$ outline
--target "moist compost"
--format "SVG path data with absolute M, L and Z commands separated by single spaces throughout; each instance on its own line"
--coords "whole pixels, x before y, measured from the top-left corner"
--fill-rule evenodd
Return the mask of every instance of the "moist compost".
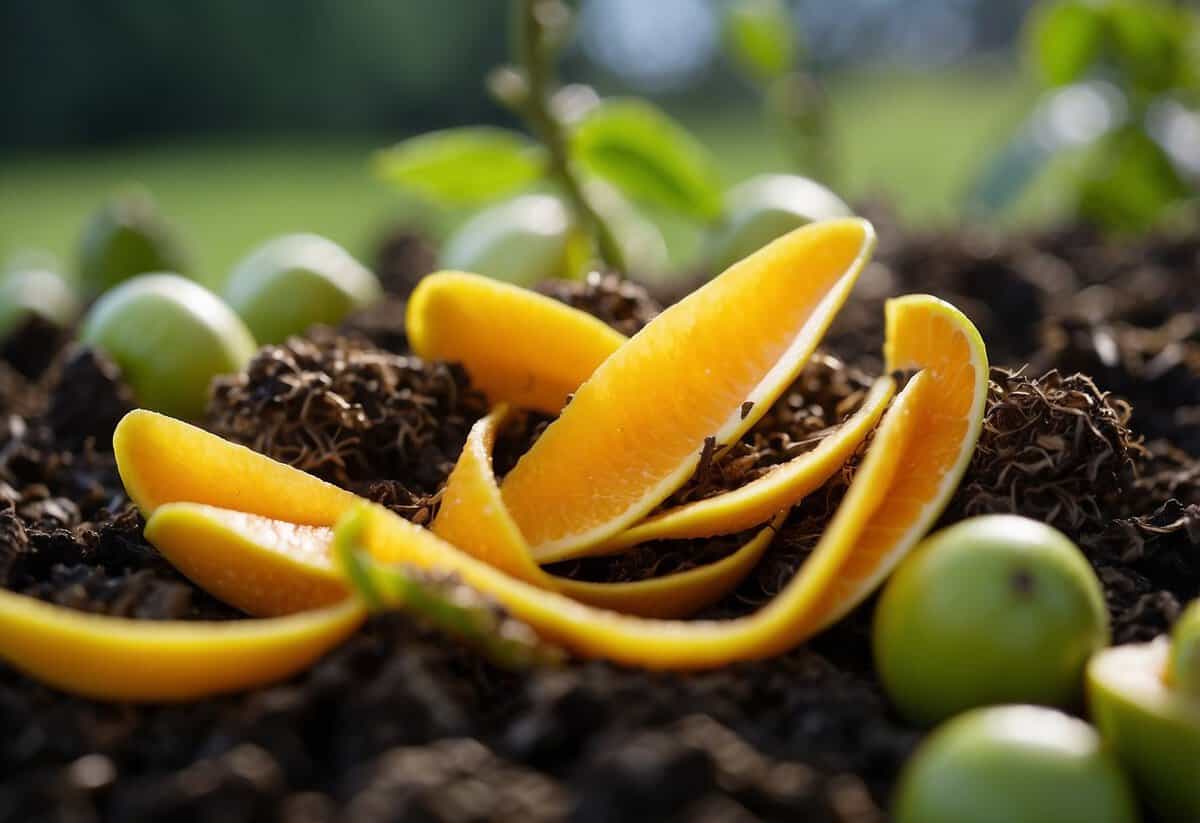
M 900 766 L 921 736 L 887 707 L 869 661 L 870 601 L 815 641 L 778 658 L 697 674 L 653 674 L 590 661 L 516 668 L 400 615 L 379 616 L 310 670 L 277 686 L 175 707 L 108 704 L 65 696 L 0 665 L 0 821 L 492 821 L 880 821 Z M 981 443 L 942 523 L 988 512 L 1018 512 L 1054 524 L 1081 545 L 1103 582 L 1117 642 L 1146 639 L 1166 630 L 1200 583 L 1200 237 L 1169 237 L 1113 242 L 1081 227 L 1009 238 L 975 231 L 908 234 L 879 214 L 880 250 L 817 358 L 740 443 L 719 459 L 711 455 L 670 504 L 721 493 L 808 449 L 857 407 L 878 368 L 884 299 L 903 292 L 930 292 L 957 304 L 979 325 L 994 365 Z M 182 578 L 140 535 L 144 524 L 123 493 L 110 449 L 112 427 L 133 402 L 116 369 L 100 355 L 29 328 L 6 342 L 0 362 L 0 586 L 72 608 L 141 619 L 236 619 L 240 616 Z M 398 231 L 383 250 L 391 298 L 336 332 L 326 329 L 261 350 L 245 372 L 218 383 L 205 422 L 213 431 L 354 489 L 418 522 L 429 522 L 443 481 L 484 404 L 459 367 L 411 357 L 403 333 L 403 297 L 432 258 L 417 236 Z M 780 591 L 811 550 L 859 464 L 862 449 L 841 472 L 796 508 L 755 573 L 706 617 L 746 614 Z M 655 544 L 619 558 L 563 564 L 558 571 L 598 580 L 637 579 L 724 556 L 748 536 Z M 662 306 L 646 290 L 608 274 L 582 282 L 545 284 L 542 292 L 591 313 L 628 335 L 637 332 Z M 534 414 L 518 417 L 497 442 L 496 468 L 505 473 L 550 420 Z

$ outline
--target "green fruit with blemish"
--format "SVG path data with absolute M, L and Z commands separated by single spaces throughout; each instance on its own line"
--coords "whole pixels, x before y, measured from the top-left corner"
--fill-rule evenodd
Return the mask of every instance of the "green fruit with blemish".
M 719 273 L 784 234 L 809 223 L 853 215 L 849 206 L 830 189 L 810 179 L 795 175 L 769 174 L 752 178 L 734 187 L 727 193 L 725 218 L 713 235 L 708 248 L 709 269 L 714 273 Z
M 1108 617 L 1101 586 L 1085 557 L 1069 539 L 1048 525 L 1014 515 L 989 515 L 960 522 L 926 539 L 905 559 L 886 586 L 875 613 L 873 647 L 877 670 L 888 695 L 904 716 L 919 724 L 932 724 L 967 708 L 998 703 L 1034 703 L 1057 706 L 1077 705 L 1081 694 L 1084 668 L 1090 656 L 1109 642 Z
M 948 721 L 925 740 L 901 773 L 892 810 L 896 823 L 1136 823 L 1141 817 L 1129 782 L 1095 730 L 1085 722 L 1055 710 L 1037 706 L 1013 705 L 974 709 Z
M 1087 673 L 1088 702 L 1095 724 L 1133 778 L 1140 795 L 1163 821 L 1174 823 L 1200 820 L 1200 691 L 1196 691 L 1196 647 L 1200 639 L 1200 600 L 1194 603 L 1177 622 L 1171 638 L 1160 637 L 1149 643 L 1124 645 L 1102 651 L 1091 660 Z
M 371 304 L 382 296 L 382 288 L 375 275 L 338 244 L 326 238 L 311 234 L 292 234 L 273 239 L 252 252 L 234 267 L 223 290 L 226 300 L 242 318 L 260 343 L 278 343 L 316 324 L 336 325 L 352 312 Z
M 568 256 L 571 239 L 571 217 L 568 209 L 557 197 L 544 194 L 531 194 L 517 197 L 478 212 L 459 227 L 444 244 L 440 262 L 442 268 L 469 272 L 524 286 L 532 285 L 544 279 L 568 276 Z
M 105 352 L 118 365 L 141 406 L 177 417 L 194 419 L 203 415 L 212 377 L 241 370 L 257 349 L 253 337 L 237 314 L 219 297 L 198 284 L 176 274 L 160 273 L 136 276 L 106 293 L 93 305 L 84 321 L 80 340 Z
M 117 195 L 93 215 L 84 230 L 79 253 L 79 272 L 81 288 L 90 296 L 96 296 L 129 278 L 144 273 L 166 271 L 181 272 L 187 270 L 187 261 L 178 240 L 147 193 L 136 191 Z
M 80 303 L 72 287 L 56 272 L 47 268 L 31 268 L 11 270 L 0 281 L 0 339 L 7 337 L 18 329 L 28 318 L 37 317 L 59 328 L 67 328 L 77 317 L 80 310 Z

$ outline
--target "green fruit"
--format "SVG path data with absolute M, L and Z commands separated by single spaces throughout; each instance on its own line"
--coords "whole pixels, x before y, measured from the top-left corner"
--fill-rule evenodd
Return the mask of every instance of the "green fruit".
M 1187 608 L 1174 625 L 1171 635 L 1171 652 L 1168 667 L 1168 682 L 1173 689 L 1196 698 L 1200 699 L 1200 600 L 1196 600 Z
M 921 746 L 901 774 L 893 810 L 896 823 L 1134 823 L 1140 819 L 1129 782 L 1090 725 L 1057 711 L 1041 707 L 1017 705 L 976 709 L 956 717 L 935 731 Z
M 377 278 L 342 247 L 330 240 L 314 234 L 294 234 L 275 238 L 254 251 L 236 265 L 225 285 L 225 298 L 246 323 L 260 343 L 279 343 L 315 324 L 337 324 L 353 311 L 371 304 L 383 294 Z
M 547 278 L 568 276 L 567 264 L 571 227 L 570 212 L 558 198 L 542 193 L 521 196 L 483 210 L 471 217 L 448 238 L 443 249 L 440 267 L 479 274 L 520 285 L 528 286 Z
M 1166 637 L 1161 637 L 1150 643 L 1125 645 L 1106 650 L 1094 656 L 1087 669 L 1088 700 L 1094 721 L 1108 744 L 1131 775 L 1140 794 L 1161 819 L 1170 823 L 1192 823 L 1200 819 L 1200 697 L 1167 686 L 1165 676 L 1171 650 Z
M 169 226 L 158 213 L 154 202 L 147 194 L 136 192 L 122 195 L 113 199 L 93 215 L 84 232 L 80 252 L 80 283 L 85 292 L 93 297 L 131 277 L 149 272 L 186 270 L 186 261 L 179 245 Z
M 918 723 L 931 724 L 972 706 L 1014 702 L 1069 706 L 1080 697 L 1084 667 L 1092 653 L 1108 644 L 1109 633 L 1107 612 L 1100 584 L 1085 558 L 1068 538 L 1047 525 L 1014 515 L 994 515 L 965 520 L 926 539 L 902 564 L 886 586 L 875 615 L 873 643 L 877 670 L 890 697 L 904 715 Z
M 710 269 L 715 273 L 720 272 L 786 233 L 809 223 L 852 215 L 850 208 L 833 192 L 815 181 L 795 175 L 771 174 L 753 178 L 738 185 L 727 194 L 726 218 L 715 234 L 709 248 Z
M 93 306 L 84 322 L 81 340 L 106 352 L 117 363 L 141 406 L 182 418 L 198 418 L 205 409 L 210 381 L 215 376 L 240 370 L 255 352 L 255 341 L 239 317 L 216 295 L 192 281 L 174 274 L 148 274 L 133 278 L 106 293 Z
M 42 268 L 11 271 L 0 282 L 0 338 L 6 337 L 17 329 L 28 317 L 37 316 L 60 328 L 68 327 L 79 314 L 80 304 L 71 286 L 56 272 Z

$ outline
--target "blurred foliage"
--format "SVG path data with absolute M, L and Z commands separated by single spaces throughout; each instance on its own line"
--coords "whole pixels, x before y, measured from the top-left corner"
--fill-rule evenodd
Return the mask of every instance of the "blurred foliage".
M 413 131 L 433 125 L 492 118 L 497 112 L 478 81 L 484 69 L 503 57 L 503 42 L 494 34 L 504 21 L 504 3 L 473 0 L 442 0 L 432 3 L 375 0 L 205 0 L 201 3 L 166 3 L 155 0 L 0 0 L 0 97 L 6 113 L 0 117 L 0 145 L 44 146 L 108 142 L 160 134 L 262 129 Z
M 435 201 L 453 205 L 479 205 L 530 186 L 540 178 L 545 161 L 544 151 L 524 136 L 509 130 L 490 127 L 465 127 L 420 135 L 376 154 L 375 171 L 383 179 Z
M 702 221 L 715 218 L 721 211 L 721 188 L 715 160 L 706 147 L 685 129 L 653 105 L 638 99 L 607 100 L 592 110 L 574 129 L 571 140 L 572 151 L 581 169 L 614 185 L 632 200 L 669 210 L 682 216 Z
M 1171 133 L 1200 131 L 1200 16 L 1195 7 L 1158 0 L 1047 0 L 1032 10 L 1024 32 L 1027 57 L 1048 90 L 1026 124 L 992 160 L 973 189 L 969 206 L 988 214 L 1005 207 L 1060 154 L 1081 155 L 1074 168 L 1074 207 L 1081 217 L 1115 230 L 1144 230 L 1176 212 L 1176 206 L 1200 194 L 1200 147 L 1194 139 L 1172 139 Z

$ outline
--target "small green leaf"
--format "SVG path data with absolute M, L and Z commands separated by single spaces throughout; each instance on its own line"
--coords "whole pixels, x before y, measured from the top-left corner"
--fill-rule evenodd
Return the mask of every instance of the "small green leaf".
M 1092 158 L 1079 187 L 1078 210 L 1082 216 L 1108 229 L 1122 231 L 1143 231 L 1150 228 L 1174 205 L 1190 195 L 1191 191 L 1161 147 L 1136 126 L 1128 126 L 1108 135 Z
M 436 201 L 450 205 L 475 205 L 501 197 L 528 186 L 540 178 L 544 169 L 544 152 L 519 133 L 492 127 L 467 127 L 427 133 L 401 142 L 376 154 L 374 164 L 377 175 L 383 179 Z
M 1186 57 L 1188 50 L 1192 19 L 1187 11 L 1147 0 L 1109 2 L 1106 11 L 1118 63 L 1134 89 L 1151 94 L 1162 92 L 1187 84 Z
M 726 49 L 740 70 L 757 82 L 764 83 L 783 75 L 792 69 L 796 58 L 795 42 L 792 18 L 783 0 L 735 0 L 727 7 L 724 29 Z
M 607 101 L 596 107 L 579 125 L 572 136 L 572 151 L 575 160 L 584 171 L 607 180 L 631 198 L 701 220 L 711 220 L 720 214 L 721 190 L 716 165 L 708 151 L 696 138 L 659 109 L 643 101 L 628 99 Z
M 1032 16 L 1026 31 L 1026 47 L 1030 56 L 1046 83 L 1052 86 L 1066 85 L 1077 81 L 1083 77 L 1098 59 L 1107 39 L 1106 22 L 1102 10 L 1088 0 L 1058 0 L 1040 6 Z

